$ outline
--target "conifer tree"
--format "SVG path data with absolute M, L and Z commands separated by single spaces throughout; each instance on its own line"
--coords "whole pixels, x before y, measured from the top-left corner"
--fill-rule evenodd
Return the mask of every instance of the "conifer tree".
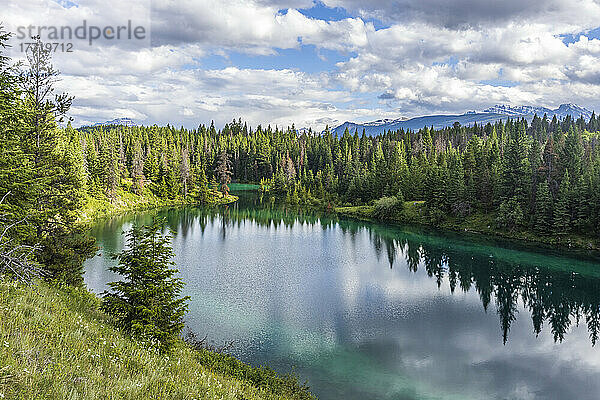
M 229 195 L 229 189 L 228 185 L 231 181 L 232 171 L 232 165 L 227 152 L 223 150 L 220 155 L 218 160 L 217 165 L 215 172 L 221 185 L 221 192 L 225 195 Z
M 121 328 L 136 338 L 155 344 L 161 351 L 166 352 L 171 349 L 183 327 L 183 318 L 187 309 L 186 302 L 190 297 L 179 297 L 184 285 L 180 278 L 174 277 L 178 270 L 171 268 L 174 264 L 172 261 L 173 253 L 170 246 L 171 236 L 162 234 L 163 226 L 156 221 L 147 226 L 134 226 L 127 234 L 127 249 L 113 256 L 119 263 L 108 269 L 122 276 L 124 280 L 108 283 L 111 291 L 103 293 L 103 309 L 109 314 L 114 316 Z
M 60 73 L 54 69 L 51 63 L 50 52 L 38 38 L 27 54 L 29 67 L 21 71 L 19 75 L 23 105 L 21 120 L 24 135 L 20 138 L 23 152 L 28 155 L 31 168 L 28 203 L 23 205 L 21 212 L 28 220 L 33 229 L 26 239 L 29 244 L 39 244 L 41 249 L 37 254 L 38 261 L 44 266 L 48 277 L 61 279 L 69 283 L 82 283 L 82 262 L 94 252 L 94 240 L 75 224 L 78 209 L 83 205 L 84 193 L 84 177 L 82 173 L 81 158 L 73 152 L 75 144 L 69 145 L 69 139 L 65 131 L 56 124 L 65 120 L 65 115 L 71 104 L 73 98 L 66 94 L 54 94 L 54 86 Z
M 561 182 L 554 210 L 553 222 L 553 226 L 555 234 L 563 234 L 569 230 L 570 222 L 569 206 L 570 192 L 570 178 L 567 170 Z
M 546 233 L 550 231 L 552 227 L 553 211 L 552 198 L 549 189 L 547 181 L 545 180 L 538 184 L 536 195 L 534 221 L 534 226 L 535 230 L 542 233 Z
M 513 127 L 509 132 L 509 136 L 503 159 L 501 175 L 502 183 L 502 198 L 506 200 L 515 198 L 522 208 L 528 200 L 528 188 L 529 164 L 527 155 L 528 151 L 526 132 L 523 126 L 520 122 L 517 127 Z

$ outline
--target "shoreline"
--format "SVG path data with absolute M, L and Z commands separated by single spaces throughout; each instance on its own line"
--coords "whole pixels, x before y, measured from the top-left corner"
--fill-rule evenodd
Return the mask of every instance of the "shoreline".
M 334 207 L 333 212 L 338 216 L 376 223 L 412 226 L 431 229 L 435 231 L 447 231 L 457 234 L 465 233 L 484 237 L 490 239 L 500 239 L 527 245 L 540 245 L 545 248 L 557 246 L 565 250 L 600 252 L 600 239 L 575 235 L 555 236 L 547 236 L 528 231 L 505 232 L 494 229 L 489 225 L 482 225 L 481 222 L 493 222 L 493 216 L 489 215 L 475 214 L 462 220 L 462 223 L 458 223 L 453 219 L 449 219 L 437 225 L 428 222 L 415 212 L 415 205 L 423 203 L 410 201 L 405 203 L 405 209 L 397 216 L 387 219 L 379 219 L 373 216 L 374 206 L 364 206 Z M 475 220 L 480 221 L 479 225 L 473 224 Z
M 101 200 L 89 195 L 86 199 L 86 205 L 80 210 L 78 223 L 85 225 L 100 220 L 120 216 L 128 213 L 146 211 L 166 207 L 182 206 L 205 205 L 213 206 L 233 204 L 239 200 L 239 197 L 230 194 L 226 196 L 217 191 L 211 191 L 211 200 L 203 203 L 196 201 L 183 199 L 179 198 L 175 199 L 161 199 L 152 194 L 145 193 L 141 195 L 137 195 L 127 192 L 120 193 L 112 203 L 105 198 Z M 219 198 L 217 193 L 221 194 Z
M 392 218 L 380 219 L 373 216 L 374 206 L 343 206 L 333 207 L 332 213 L 339 217 L 349 218 L 373 223 L 411 226 L 430 229 L 434 231 L 446 231 L 458 234 L 465 233 L 491 239 L 499 239 L 527 245 L 539 245 L 547 248 L 555 246 L 565 250 L 600 252 L 600 238 L 596 238 L 569 234 L 563 236 L 549 235 L 542 235 L 529 231 L 504 232 L 492 228 L 495 217 L 491 214 L 474 214 L 459 221 L 455 218 L 450 218 L 437 225 L 427 221 L 421 214 L 422 201 L 406 201 L 403 210 Z M 133 212 L 139 212 L 168 207 L 179 207 L 205 205 L 214 206 L 233 204 L 239 200 L 238 196 L 230 193 L 226 198 L 219 191 L 211 190 L 211 201 L 204 203 L 181 199 L 160 199 L 150 192 L 137 195 L 127 192 L 122 192 L 114 202 L 110 203 L 106 199 L 100 200 L 89 196 L 85 207 L 81 210 L 79 223 L 84 224 Z M 311 210 L 323 210 L 322 207 L 308 205 L 299 207 Z M 256 184 L 238 184 L 242 186 L 253 187 L 249 190 L 254 192 Z

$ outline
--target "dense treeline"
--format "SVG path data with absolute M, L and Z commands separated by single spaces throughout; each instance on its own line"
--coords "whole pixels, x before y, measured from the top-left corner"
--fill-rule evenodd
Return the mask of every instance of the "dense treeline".
M 40 46 L 28 54 L 29 67 L 14 67 L 6 57 L 0 58 L 0 191 L 6 198 L 0 207 L 9 221 L 25 221 L 14 229 L 14 242 L 39 247 L 34 261 L 44 266 L 46 275 L 73 283 L 81 281 L 82 261 L 93 252 L 93 242 L 75 223 L 83 206 L 94 199 L 117 203 L 127 193 L 172 201 L 207 201 L 218 186 L 227 194 L 229 181 L 261 183 L 262 192 L 269 198 L 291 203 L 323 206 L 377 204 L 377 216 L 385 220 L 395 213 L 405 200 L 424 200 L 423 212 L 429 223 L 438 224 L 446 219 L 481 214 L 493 216 L 496 229 L 536 231 L 540 234 L 571 233 L 586 236 L 600 236 L 600 120 L 594 114 L 590 120 L 566 118 L 562 120 L 535 117 L 530 124 L 525 120 L 510 120 L 492 125 L 465 127 L 458 125 L 440 130 L 398 131 L 370 137 L 364 134 L 346 132 L 338 137 L 326 131 L 322 134 L 298 133 L 294 128 L 250 127 L 238 119 L 218 131 L 213 124 L 192 130 L 170 127 L 125 127 L 117 126 L 75 129 L 61 126 L 73 98 L 52 92 L 58 73 L 50 64 L 50 55 Z M 0 45 L 6 44 L 9 35 L 1 34 Z
M 42 45 L 27 53 L 28 65 L 12 65 L 9 59 L 0 53 L 0 195 L 4 197 L 0 211 L 6 227 L 4 234 L 8 237 L 5 256 L 14 253 L 14 249 L 24 246 L 33 249 L 21 263 L 6 271 L 0 268 L 0 274 L 10 273 L 25 281 L 30 277 L 22 272 L 34 270 L 28 265 L 39 265 L 41 273 L 47 278 L 58 279 L 71 283 L 81 283 L 82 263 L 94 250 L 94 242 L 76 223 L 79 209 L 84 203 L 83 174 L 78 141 L 73 130 L 59 128 L 71 104 L 72 98 L 65 94 L 54 94 L 54 85 L 59 74 L 51 65 L 49 52 L 43 51 Z M 0 27 L 0 50 L 4 48 L 9 37 Z
M 566 118 L 562 120 L 535 117 L 531 123 L 523 119 L 470 127 L 455 126 L 439 130 L 430 129 L 390 132 L 373 137 L 345 132 L 340 138 L 330 134 L 297 134 L 294 129 L 250 128 L 241 121 L 233 121 L 218 132 L 214 126 L 200 126 L 197 130 L 176 129 L 172 127 L 127 127 L 85 128 L 76 133 L 81 146 L 88 191 L 114 196 L 119 188 L 136 192 L 147 186 L 157 195 L 173 198 L 206 193 L 210 184 L 228 183 L 229 178 L 241 182 L 261 182 L 268 195 L 295 204 L 367 204 L 383 197 L 425 201 L 427 214 L 434 225 L 449 217 L 463 217 L 475 213 L 494 213 L 498 228 L 507 230 L 528 229 L 544 234 L 554 232 L 567 233 L 600 234 L 600 120 L 594 114 L 590 120 Z

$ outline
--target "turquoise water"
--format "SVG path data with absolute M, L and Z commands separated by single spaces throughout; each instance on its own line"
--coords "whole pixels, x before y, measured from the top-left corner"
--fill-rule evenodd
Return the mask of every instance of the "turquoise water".
M 86 262 L 85 283 L 98 294 L 106 289 L 106 283 L 119 278 L 106 270 L 113 262 L 109 253 L 123 249 L 123 232 L 135 222 L 150 221 L 156 214 L 164 217 L 175 232 L 173 244 L 180 275 L 186 284 L 185 294 L 192 297 L 186 323 L 193 330 L 218 344 L 234 340 L 233 355 L 255 365 L 266 364 L 281 372 L 295 371 L 321 399 L 600 399 L 600 344 L 595 344 L 600 326 L 600 261 L 594 256 L 527 247 L 454 235 L 443 235 L 419 230 L 335 219 L 329 216 L 263 205 L 252 192 L 240 192 L 240 201 L 231 207 L 169 209 L 112 219 L 98 224 L 93 230 L 103 254 Z

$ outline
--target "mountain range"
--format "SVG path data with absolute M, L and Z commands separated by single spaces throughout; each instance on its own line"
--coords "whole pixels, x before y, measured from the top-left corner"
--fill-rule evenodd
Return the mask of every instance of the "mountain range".
M 389 130 L 395 131 L 400 129 L 409 130 L 416 130 L 432 126 L 437 129 L 451 126 L 457 122 L 464 126 L 471 126 L 475 124 L 483 125 L 511 118 L 524 118 L 531 122 L 535 114 L 542 117 L 546 114 L 550 120 L 555 116 L 559 119 L 564 119 L 568 114 L 577 120 L 582 115 L 587 121 L 591 117 L 592 111 L 574 104 L 561 104 L 558 108 L 552 109 L 544 107 L 525 106 L 496 105 L 481 111 L 471 111 L 458 115 L 432 115 L 412 118 L 388 119 L 383 119 L 371 122 L 363 123 L 345 122 L 332 130 L 335 135 L 342 135 L 347 128 L 352 135 L 356 130 L 361 134 L 364 128 L 365 133 L 370 136 L 376 135 Z
M 112 120 L 103 122 L 99 122 L 91 125 L 92 127 L 103 126 L 115 125 L 130 126 L 135 126 L 137 125 L 132 119 L 128 118 L 117 118 Z

